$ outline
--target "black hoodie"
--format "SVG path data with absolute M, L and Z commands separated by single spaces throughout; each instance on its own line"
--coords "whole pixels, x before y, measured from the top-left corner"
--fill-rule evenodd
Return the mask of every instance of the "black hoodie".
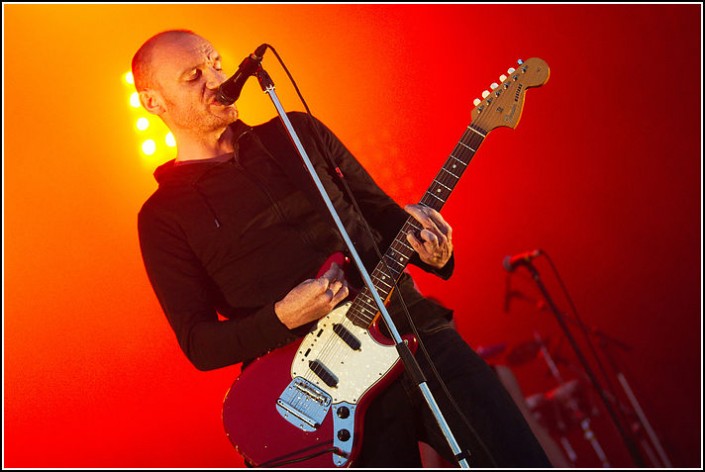
M 320 266 L 331 253 L 347 250 L 321 198 L 279 120 L 274 120 L 252 128 L 239 121 L 233 124 L 236 151 L 233 155 L 183 163 L 167 162 L 154 172 L 160 187 L 143 205 L 138 218 L 139 237 L 144 262 L 150 281 L 183 351 L 198 369 L 208 370 L 250 360 L 298 338 L 301 330 L 290 331 L 278 320 L 273 305 L 302 281 L 315 276 Z M 330 130 L 300 113 L 291 113 L 289 117 L 355 246 L 369 272 L 378 261 L 360 215 L 356 213 L 342 190 L 335 170 L 330 168 L 322 154 L 327 153 L 342 172 L 371 228 L 375 240 L 383 254 L 409 215 L 383 192 Z M 450 311 L 423 298 L 414 289 L 411 279 L 405 273 L 400 283 L 400 291 L 421 327 L 450 318 Z M 389 309 L 403 333 L 409 326 L 397 316 L 398 309 L 393 302 Z M 438 274 L 447 279 L 452 271 L 452 259 Z M 409 261 L 428 271 L 434 271 L 416 256 Z M 354 269 L 348 273 L 353 282 L 358 281 Z M 316 126 L 320 141 L 314 139 L 312 126 Z

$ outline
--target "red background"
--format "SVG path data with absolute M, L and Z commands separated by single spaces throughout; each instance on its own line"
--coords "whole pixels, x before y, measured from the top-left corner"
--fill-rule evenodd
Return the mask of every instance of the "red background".
M 219 424 L 221 402 L 238 370 L 237 366 L 206 373 L 196 371 L 181 353 L 146 279 L 137 242 L 135 214 L 156 185 L 151 174 L 156 163 L 141 157 L 122 80 L 135 50 L 151 35 L 164 29 L 189 28 L 210 39 L 227 59 L 226 72 L 233 73 L 240 59 L 264 41 L 274 46 L 286 62 L 314 113 L 330 126 L 399 203 L 417 202 L 470 121 L 472 101 L 520 58 L 542 57 L 552 69 L 547 85 L 528 91 L 522 121 L 515 130 L 499 129 L 490 133 L 443 212 L 455 231 L 457 271 L 446 284 L 415 271 L 420 289 L 455 308 L 458 329 L 472 346 L 506 343 L 506 352 L 541 333 L 568 373 L 578 365 L 553 316 L 534 302 L 514 297 L 507 313 L 503 308 L 507 283 L 530 299 L 541 296 L 523 268 L 509 277 L 502 267 L 503 256 L 541 247 L 551 256 L 583 320 L 631 347 L 630 351 L 611 349 L 675 467 L 702 466 L 702 297 L 701 5 L 21 5 L 4 5 L 4 465 L 10 467 L 229 467 L 243 465 Z M 254 125 L 276 116 L 270 101 L 251 80 L 238 103 L 243 119 Z M 540 357 L 515 367 L 526 395 L 554 387 Z M 605 414 L 596 419 L 597 436 L 615 466 L 631 465 Z M 264 60 L 287 110 L 302 110 L 273 54 Z M 535 263 L 561 310 L 572 312 L 545 257 Z M 583 465 L 594 466 L 594 455 L 581 451 Z

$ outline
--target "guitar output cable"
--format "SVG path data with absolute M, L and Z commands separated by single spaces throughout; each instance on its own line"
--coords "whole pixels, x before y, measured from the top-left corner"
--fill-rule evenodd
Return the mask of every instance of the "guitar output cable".
M 294 459 L 284 460 L 276 462 L 274 460 L 262 463 L 257 467 L 262 468 L 275 468 L 302 462 L 312 459 L 321 455 L 329 453 L 333 453 L 345 456 L 346 454 L 338 448 L 334 447 L 330 447 L 308 455 L 299 457 Z

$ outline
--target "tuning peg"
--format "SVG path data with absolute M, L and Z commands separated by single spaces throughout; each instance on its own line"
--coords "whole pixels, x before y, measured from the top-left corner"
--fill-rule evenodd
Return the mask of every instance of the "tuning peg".
M 515 72 L 517 70 L 512 67 L 510 67 L 507 72 L 509 74 L 511 74 Z
M 492 83 L 490 86 L 491 89 L 494 90 L 499 87 L 497 83 Z
M 517 62 L 519 65 L 523 64 L 523 60 L 522 59 L 518 59 Z
M 474 106 L 478 106 L 481 102 L 482 101 L 478 98 L 477 98 L 473 100 L 473 104 Z
M 482 95 L 483 99 L 488 97 L 486 96 L 489 96 L 490 92 L 486 90 L 482 92 Z
M 503 74 L 499 76 L 499 80 L 502 82 L 504 82 L 505 79 L 506 81 L 507 76 Z

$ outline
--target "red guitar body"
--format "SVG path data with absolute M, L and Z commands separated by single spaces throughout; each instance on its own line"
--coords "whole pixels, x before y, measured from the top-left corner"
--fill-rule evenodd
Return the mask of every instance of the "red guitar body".
M 347 405 L 348 413 L 354 417 L 352 422 L 336 428 L 333 420 L 343 413 L 331 407 L 320 425 L 312 431 L 306 431 L 285 419 L 276 408 L 278 399 L 292 382 L 292 365 L 305 342 L 301 343 L 296 342 L 275 350 L 256 360 L 245 369 L 234 383 L 225 398 L 223 410 L 223 422 L 229 439 L 235 447 L 251 465 L 262 467 L 288 466 L 306 468 L 327 468 L 351 465 L 361 446 L 365 410 L 377 393 L 398 377 L 403 370 L 403 366 L 398 358 L 386 375 L 368 388 L 352 407 Z M 396 354 L 393 343 L 380 333 L 375 322 L 369 331 L 370 339 Z M 344 455 L 334 455 L 334 451 L 343 452 L 333 444 L 337 438 L 344 438 L 347 434 L 352 445 Z M 412 337 L 404 337 L 412 349 L 416 350 L 416 340 Z

